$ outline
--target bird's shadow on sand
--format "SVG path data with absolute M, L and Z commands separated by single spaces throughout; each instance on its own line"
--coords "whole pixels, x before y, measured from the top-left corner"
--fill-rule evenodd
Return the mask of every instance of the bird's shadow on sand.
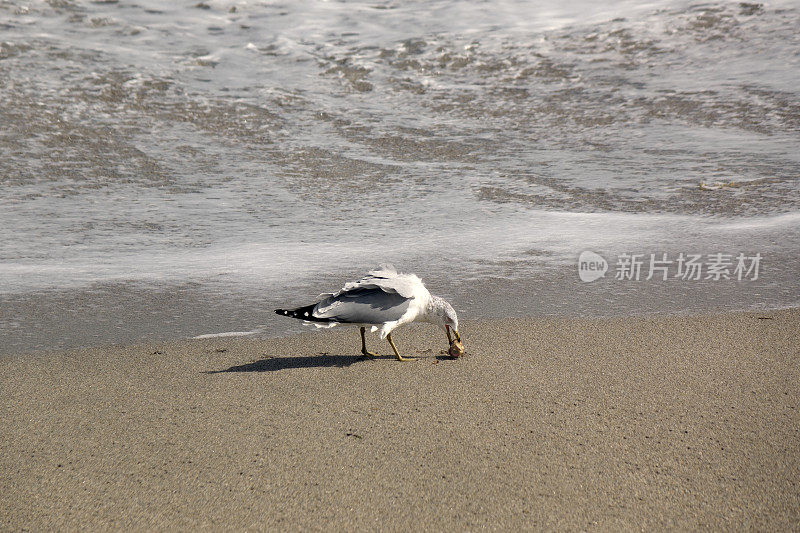
M 235 365 L 223 370 L 206 371 L 205 373 L 211 374 L 233 372 L 271 372 L 290 369 L 306 368 L 347 367 L 355 363 L 368 360 L 364 356 L 319 354 L 312 356 L 270 356 L 260 360 L 245 364 Z
M 305 368 L 320 368 L 331 367 L 340 368 L 347 367 L 355 363 L 359 363 L 387 359 L 394 360 L 394 356 L 386 355 L 375 357 L 366 357 L 359 355 L 332 355 L 324 353 L 318 355 L 308 356 L 269 356 L 254 362 L 239 365 L 235 365 L 223 370 L 214 370 L 202 372 L 208 374 L 239 372 L 271 372 L 283 370 Z M 437 355 L 435 361 L 450 359 L 447 357 Z M 408 359 L 414 361 L 422 358 L 409 355 Z

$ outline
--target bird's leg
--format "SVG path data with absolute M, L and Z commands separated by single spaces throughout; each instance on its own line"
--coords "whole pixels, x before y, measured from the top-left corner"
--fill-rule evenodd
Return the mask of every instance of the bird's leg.
M 365 327 L 361 326 L 360 329 L 362 344 L 362 354 L 365 356 L 372 357 L 376 357 L 379 355 L 372 352 L 369 352 L 366 347 L 365 332 Z
M 400 361 L 405 361 L 406 359 L 401 356 L 392 338 L 390 332 L 388 335 L 387 333 L 387 338 L 394 351 L 397 360 Z

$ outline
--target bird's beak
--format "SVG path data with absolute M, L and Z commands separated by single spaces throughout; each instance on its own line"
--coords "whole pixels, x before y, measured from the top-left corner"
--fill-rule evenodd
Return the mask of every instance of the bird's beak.
M 451 327 L 448 325 L 446 325 L 446 332 L 448 337 L 448 341 L 452 344 L 453 340 L 450 333 Z M 457 330 L 456 329 L 452 329 L 453 333 L 455 337 L 456 341 L 461 342 L 461 339 L 459 334 Z
M 450 345 L 448 351 L 449 355 L 454 358 L 459 358 L 465 355 L 465 352 L 463 344 L 461 341 L 460 336 L 457 330 L 453 329 L 453 333 L 456 338 L 452 338 L 450 332 L 451 329 L 449 325 L 446 325 L 446 330 L 448 338 Z

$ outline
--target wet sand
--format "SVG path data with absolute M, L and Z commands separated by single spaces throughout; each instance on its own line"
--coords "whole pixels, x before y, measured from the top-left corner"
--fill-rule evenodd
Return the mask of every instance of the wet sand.
M 792 530 L 800 523 L 800 309 L 756 313 L 592 319 L 499 320 L 464 323 L 461 329 L 468 353 L 462 360 L 447 360 L 437 353 L 446 347 L 444 333 L 423 325 L 397 331 L 396 342 L 414 361 L 358 358 L 358 332 L 344 329 L 269 340 L 220 338 L 164 344 L 98 348 L 0 358 L 0 530 L 223 528 L 306 529 L 636 529 Z

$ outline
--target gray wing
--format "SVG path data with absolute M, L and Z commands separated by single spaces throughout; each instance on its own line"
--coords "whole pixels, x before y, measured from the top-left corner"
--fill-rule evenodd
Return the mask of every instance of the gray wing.
M 404 274 L 399 274 L 393 266 L 389 265 L 382 265 L 378 269 L 371 271 L 361 279 L 357 281 L 347 283 L 342 290 L 337 295 L 360 288 L 378 288 L 388 293 L 395 293 L 405 298 L 413 298 L 419 287 L 424 287 L 418 277 L 414 275 Z
M 312 315 L 318 318 L 326 318 L 336 322 L 366 324 L 381 324 L 400 319 L 408 309 L 411 299 L 394 292 L 386 292 L 378 287 L 360 287 L 350 290 L 343 290 L 320 301 L 314 308 Z

